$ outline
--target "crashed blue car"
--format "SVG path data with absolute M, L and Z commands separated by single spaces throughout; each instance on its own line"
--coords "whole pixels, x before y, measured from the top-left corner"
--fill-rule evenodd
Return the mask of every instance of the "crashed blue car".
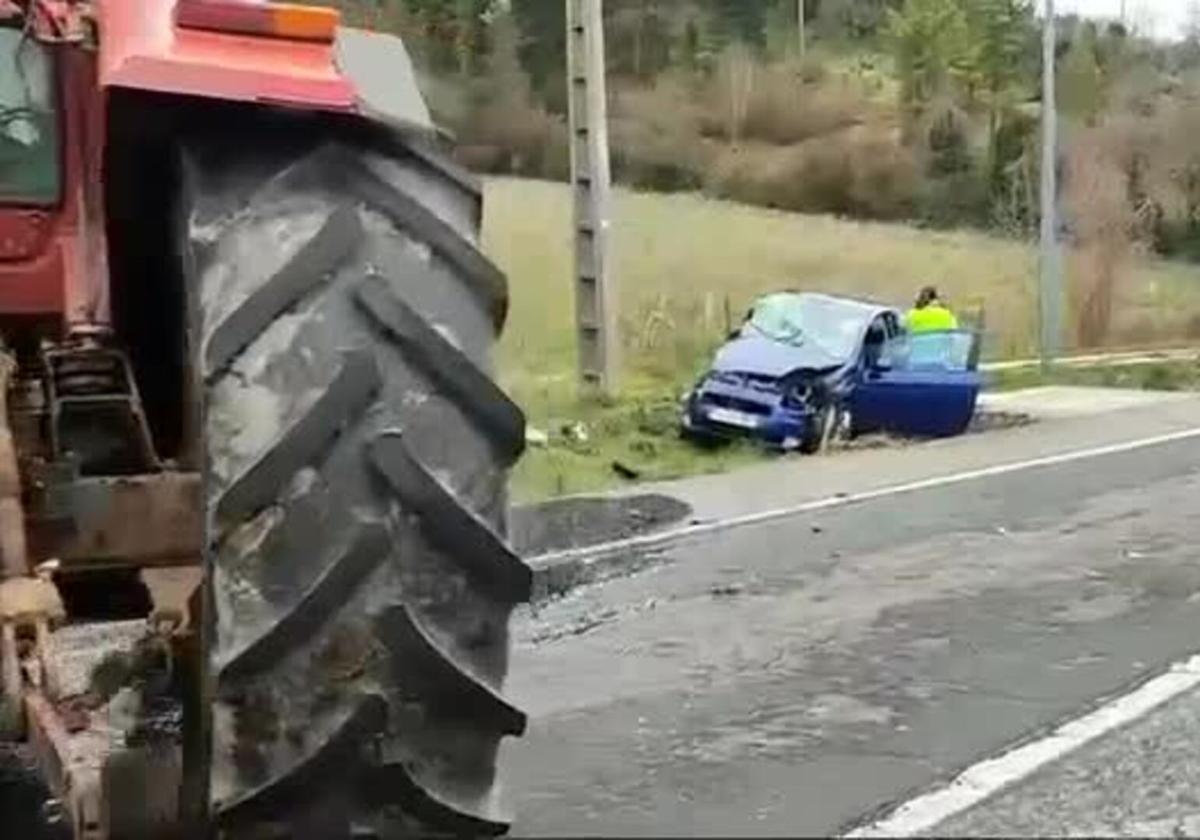
M 718 352 L 711 367 L 684 400 L 681 423 L 684 436 L 699 440 L 750 438 L 784 450 L 820 451 L 832 440 L 881 431 L 916 437 L 942 437 L 960 434 L 970 426 L 982 382 L 978 367 L 978 335 L 968 330 L 908 334 L 899 310 L 878 304 L 820 294 L 786 292 L 759 299 L 745 323 Z

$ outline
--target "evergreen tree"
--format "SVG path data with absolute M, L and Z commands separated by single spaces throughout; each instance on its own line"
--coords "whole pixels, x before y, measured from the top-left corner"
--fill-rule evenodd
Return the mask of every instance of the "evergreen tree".
M 740 42 L 760 50 L 764 45 L 768 11 L 774 0 L 705 0 L 712 19 L 715 33 L 727 43 Z
M 523 66 L 530 77 L 534 88 L 551 109 L 563 114 L 566 110 L 565 65 L 566 59 L 566 14 L 565 3 L 558 0 L 511 0 L 511 11 L 520 33 L 519 55 Z
M 1001 159 L 998 147 L 999 134 L 1004 114 L 1020 95 L 1019 85 L 1029 76 L 1026 60 L 1033 24 L 1033 10 L 1030 0 L 968 0 L 965 8 L 969 42 L 970 83 L 976 95 L 982 99 L 988 113 L 988 177 L 993 187 L 997 187 L 1007 161 Z

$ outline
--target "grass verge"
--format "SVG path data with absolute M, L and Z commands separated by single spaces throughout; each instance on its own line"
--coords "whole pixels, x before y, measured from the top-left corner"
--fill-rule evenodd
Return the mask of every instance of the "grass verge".
M 955 306 L 986 306 L 989 358 L 1025 357 L 1034 354 L 1037 321 L 1036 256 L 1026 244 L 968 232 L 931 232 L 903 226 L 782 213 L 686 195 L 615 192 L 613 258 L 618 289 L 622 381 L 616 401 L 582 401 L 577 392 L 569 192 L 563 184 L 491 178 L 487 183 L 484 247 L 510 276 L 511 316 L 498 358 L 501 381 L 525 410 L 533 426 L 549 435 L 548 445 L 533 447 L 514 477 L 514 499 L 526 501 L 611 488 L 628 482 L 612 465 L 619 462 L 647 481 L 723 470 L 766 456 L 750 446 L 712 452 L 698 450 L 676 438 L 678 399 L 708 364 L 712 353 L 758 295 L 785 287 L 869 297 L 904 307 L 922 284 L 935 283 Z M 1149 261 L 1132 265 L 1117 293 L 1111 341 L 1124 346 L 1191 337 L 1200 321 L 1200 273 L 1194 267 Z M 577 424 L 586 428 L 586 439 L 561 431 Z
M 514 497 L 519 501 L 532 501 L 567 495 L 594 492 L 637 482 L 660 481 L 692 475 L 723 472 L 771 456 L 760 447 L 744 442 L 712 449 L 701 449 L 678 437 L 679 407 L 677 402 L 647 397 L 607 403 L 593 402 L 579 403 L 568 422 L 554 420 L 539 427 L 536 416 L 530 422 L 550 438 L 545 444 L 531 447 L 514 473 Z
M 993 390 L 1014 390 L 1049 385 L 1061 385 L 1167 391 L 1200 391 L 1200 353 L 1198 359 L 1194 361 L 1164 361 L 1135 364 L 1080 367 L 1058 367 L 1045 374 L 1037 367 L 1025 369 L 996 372 L 989 377 Z

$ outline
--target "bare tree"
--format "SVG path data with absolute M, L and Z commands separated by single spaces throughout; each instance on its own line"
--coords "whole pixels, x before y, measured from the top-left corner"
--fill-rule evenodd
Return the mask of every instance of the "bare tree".
M 732 44 L 726 48 L 720 59 L 719 72 L 722 88 L 727 98 L 725 103 L 728 123 L 728 136 L 734 144 L 739 143 L 743 134 L 755 85 L 756 64 L 747 47 L 739 42 Z
M 1081 347 L 1095 347 L 1104 344 L 1110 331 L 1114 300 L 1132 251 L 1136 219 L 1128 198 L 1128 178 L 1122 163 L 1128 156 L 1129 137 L 1118 125 L 1107 124 L 1082 130 L 1075 138 L 1067 155 L 1065 185 L 1066 210 L 1074 233 L 1074 241 L 1070 258 L 1071 274 L 1069 297 L 1075 321 L 1076 340 Z
M 1200 0 L 1190 0 L 1186 12 L 1184 26 L 1184 36 L 1187 41 L 1194 44 L 1200 43 Z
M 1155 35 L 1159 19 L 1152 6 L 1145 0 L 1136 0 L 1129 9 L 1126 25 L 1129 31 L 1141 37 L 1151 37 Z

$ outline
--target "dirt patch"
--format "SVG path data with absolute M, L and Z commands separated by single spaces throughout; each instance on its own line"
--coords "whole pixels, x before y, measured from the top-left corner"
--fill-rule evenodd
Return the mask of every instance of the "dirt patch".
M 1029 425 L 1036 421 L 1029 415 L 1021 413 L 996 411 L 976 412 L 965 434 L 977 434 L 993 432 Z M 874 433 L 861 436 L 835 445 L 838 450 L 863 450 L 904 447 L 921 444 L 927 440 L 923 438 L 907 437 L 884 433 Z
M 517 551 L 525 557 L 594 545 L 639 536 L 668 528 L 686 519 L 691 513 L 691 507 L 680 500 L 660 494 L 645 494 L 631 497 L 575 497 L 514 508 L 510 516 L 510 536 Z
M 998 431 L 1030 425 L 1037 421 L 1027 413 L 996 411 L 981 411 L 976 413 L 967 432 L 969 434 L 973 434 Z

